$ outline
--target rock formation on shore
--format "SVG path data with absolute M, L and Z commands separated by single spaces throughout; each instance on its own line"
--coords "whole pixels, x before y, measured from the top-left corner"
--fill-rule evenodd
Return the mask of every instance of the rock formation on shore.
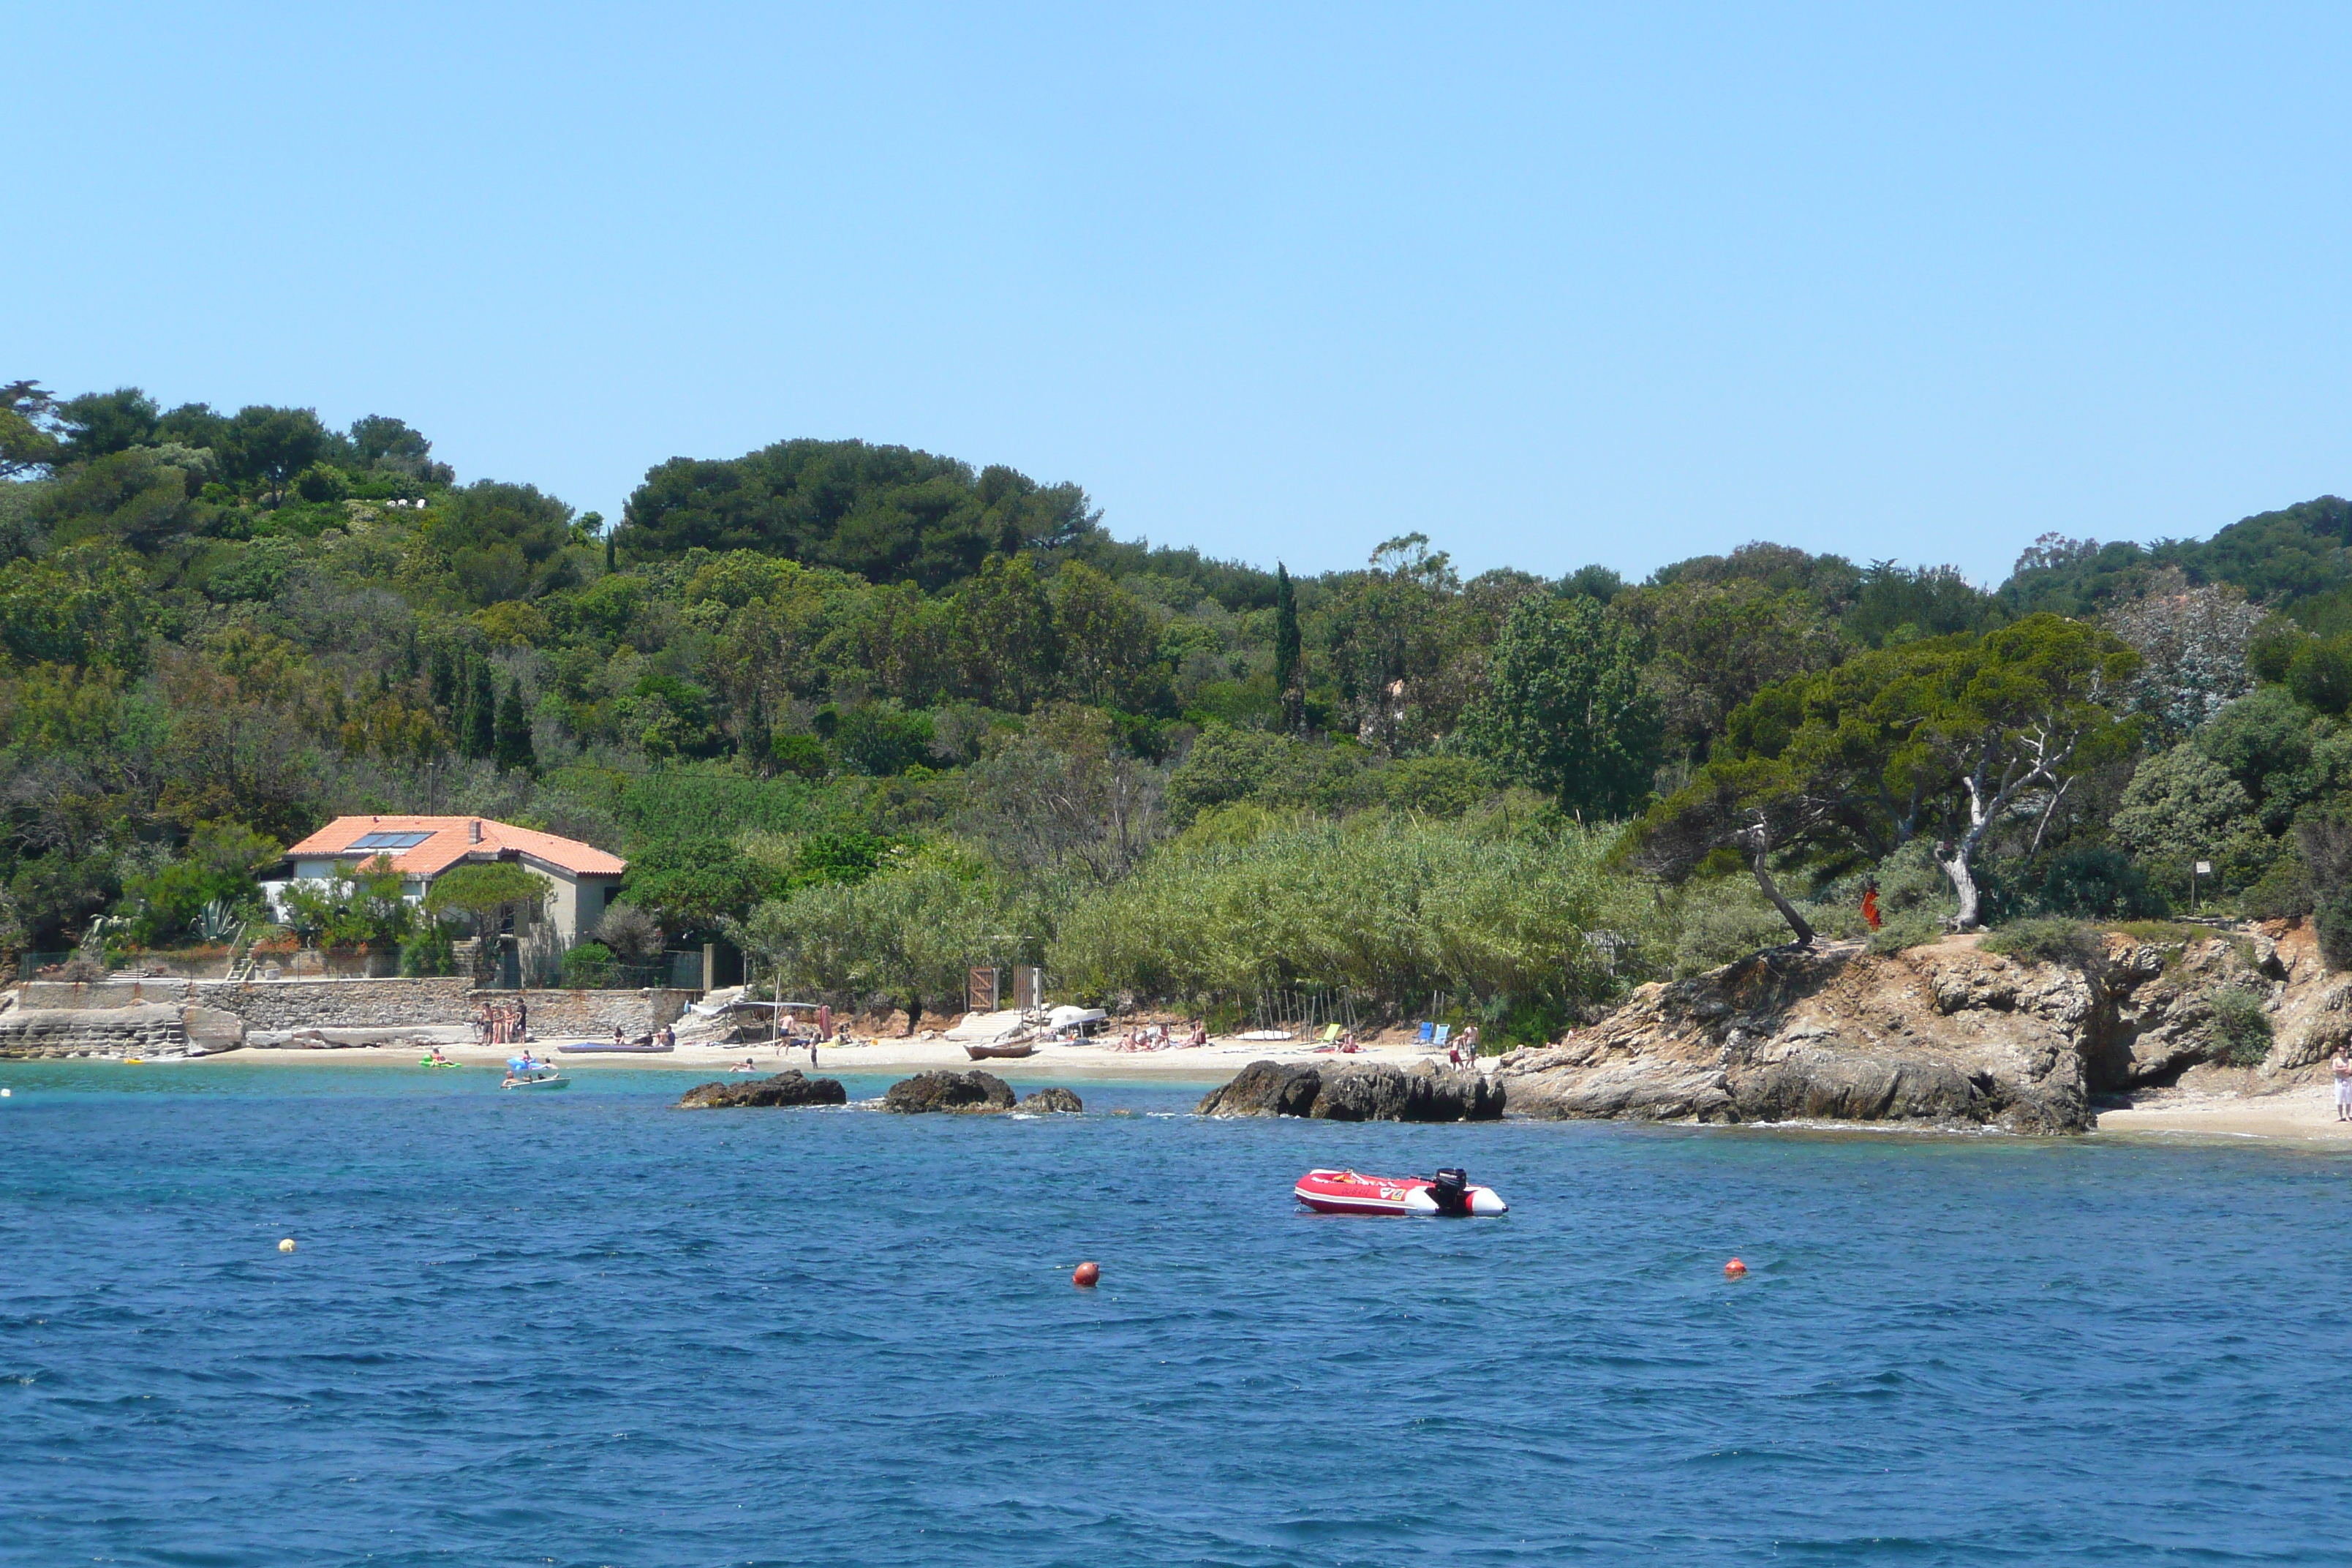
M 1838 1120 L 1990 1127 L 2034 1133 L 2078 1132 L 2095 1125 L 2092 1097 L 2170 1085 L 2189 1073 L 2279 1076 L 2319 1059 L 2352 1022 L 2352 977 L 2326 978 L 2307 938 L 2284 945 L 2268 934 L 2219 933 L 2150 941 L 2114 931 L 2052 961 L 1982 952 L 1976 936 L 1953 938 L 1891 956 L 1873 955 L 1857 944 L 1772 950 L 1689 980 L 1643 986 L 1609 1018 L 1558 1045 L 1507 1052 L 1496 1068 L 1514 1112 L 1537 1117 L 1748 1121 Z M 2215 1000 L 2229 991 L 2247 996 L 2272 1022 L 2273 1039 L 2260 1068 L 2231 1065 Z
M 101 1008 L 27 1007 L 14 1005 L 0 1012 L 0 1058 L 86 1057 L 164 1058 L 200 1056 L 236 1049 L 245 1043 L 245 1024 L 236 1015 L 208 1007 L 159 1001 Z
M 688 1091 L 677 1104 L 677 1109 L 726 1109 L 744 1107 L 792 1107 L 843 1105 L 848 1101 L 845 1087 L 839 1080 L 827 1078 L 808 1078 L 797 1069 L 791 1069 L 767 1079 L 754 1081 L 718 1081 L 700 1085 Z
M 1505 1087 L 1475 1071 L 1447 1068 L 1427 1061 L 1402 1068 L 1390 1063 L 1284 1064 L 1264 1059 L 1248 1065 L 1233 1080 L 1202 1099 L 1195 1114 L 1220 1116 L 1296 1116 L 1345 1121 L 1381 1121 L 1436 1122 L 1497 1119 L 1504 1111 Z
M 1060 1087 L 1050 1087 L 1023 1097 L 1013 1108 L 1015 1111 L 1034 1114 L 1055 1113 L 1082 1113 L 1084 1109 L 1081 1100 L 1073 1090 Z
M 885 1094 L 883 1110 L 902 1114 L 1005 1110 L 1013 1108 L 1017 1099 L 1007 1082 L 985 1071 L 937 1071 L 922 1073 L 891 1085 Z

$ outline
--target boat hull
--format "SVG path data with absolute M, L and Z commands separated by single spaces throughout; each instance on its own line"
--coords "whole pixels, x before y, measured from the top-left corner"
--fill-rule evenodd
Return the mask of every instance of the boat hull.
M 564 1089 L 570 1087 L 570 1079 L 563 1077 L 553 1077 L 514 1080 L 502 1083 L 501 1088 L 509 1090 L 539 1090 L 545 1091 Z
M 1390 1178 L 1365 1175 L 1350 1171 L 1316 1170 L 1302 1177 L 1293 1191 L 1298 1202 L 1318 1213 L 1348 1215 L 1436 1215 L 1441 1212 L 1435 1200 L 1429 1195 L 1432 1181 L 1421 1177 Z M 1471 1216 L 1493 1216 L 1507 1212 L 1507 1204 L 1489 1187 L 1473 1184 L 1466 1189 Z
M 1035 1049 L 1034 1043 L 1025 1043 L 1002 1046 L 966 1044 L 965 1048 L 969 1058 L 975 1060 L 1021 1058 L 1032 1056 Z

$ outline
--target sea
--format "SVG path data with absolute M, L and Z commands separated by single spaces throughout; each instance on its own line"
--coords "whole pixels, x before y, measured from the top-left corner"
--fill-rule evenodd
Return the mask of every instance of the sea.
M 1434 1127 L 1198 1119 L 1199 1084 L 1078 1081 L 1080 1117 L 896 1117 L 873 1110 L 675 1111 L 693 1073 L 591 1069 L 561 1093 L 500 1093 L 495 1072 L 374 1067 L 71 1062 L 0 1066 L 0 1540 L 5 1564 L 779 1564 L 2288 1563 L 2352 1563 L 2352 1161 L 2316 1145 L 1526 1123 Z M 1459 1164 L 1509 1200 L 1507 1216 L 1472 1220 L 1316 1217 L 1293 1202 L 1292 1182 L 1318 1164 L 1400 1174 Z

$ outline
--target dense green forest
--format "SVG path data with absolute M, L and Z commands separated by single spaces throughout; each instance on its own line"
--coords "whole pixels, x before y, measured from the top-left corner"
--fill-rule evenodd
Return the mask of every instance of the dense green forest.
M 2161 916 L 2198 897 L 2248 914 L 2316 914 L 2332 951 L 2352 932 L 2352 506 L 2329 497 L 2242 520 L 2201 541 L 2105 543 L 2046 535 L 1989 592 L 1959 574 L 1757 543 L 1627 581 L 1597 565 L 1553 580 L 1504 569 L 1465 579 L 1429 537 L 1369 541 L 1363 567 L 1306 577 L 1113 537 L 1080 487 L 863 441 L 791 440 L 738 458 L 660 462 L 612 521 L 520 482 L 459 479 L 403 420 L 373 416 L 336 431 L 302 407 L 163 408 L 135 388 L 57 398 L 26 381 L 0 388 L 0 745 L 5 748 L 0 949 L 38 954 L 194 946 L 260 908 L 256 878 L 284 845 L 337 812 L 476 812 L 579 837 L 631 858 L 625 913 L 552 966 L 592 983 L 668 944 L 724 934 L 805 988 L 952 1009 L 969 963 L 1043 961 L 1060 993 L 1245 1012 L 1273 990 L 1320 987 L 1374 1016 L 1475 1015 L 1495 1041 L 1543 1037 L 1641 979 L 1702 968 L 1795 934 L 1864 935 L 1859 896 L 1875 884 L 1892 946 L 1955 922 Z M 413 913 L 362 879 L 299 918 L 302 942 L 403 944 L 413 970 L 446 964 L 457 905 Z

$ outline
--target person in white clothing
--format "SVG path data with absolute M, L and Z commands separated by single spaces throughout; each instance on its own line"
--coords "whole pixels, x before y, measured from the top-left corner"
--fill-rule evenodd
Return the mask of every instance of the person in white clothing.
M 2352 1056 L 2348 1056 L 2346 1045 L 2339 1042 L 2330 1060 L 2330 1066 L 2335 1083 L 2336 1116 L 2338 1121 L 2352 1121 Z

